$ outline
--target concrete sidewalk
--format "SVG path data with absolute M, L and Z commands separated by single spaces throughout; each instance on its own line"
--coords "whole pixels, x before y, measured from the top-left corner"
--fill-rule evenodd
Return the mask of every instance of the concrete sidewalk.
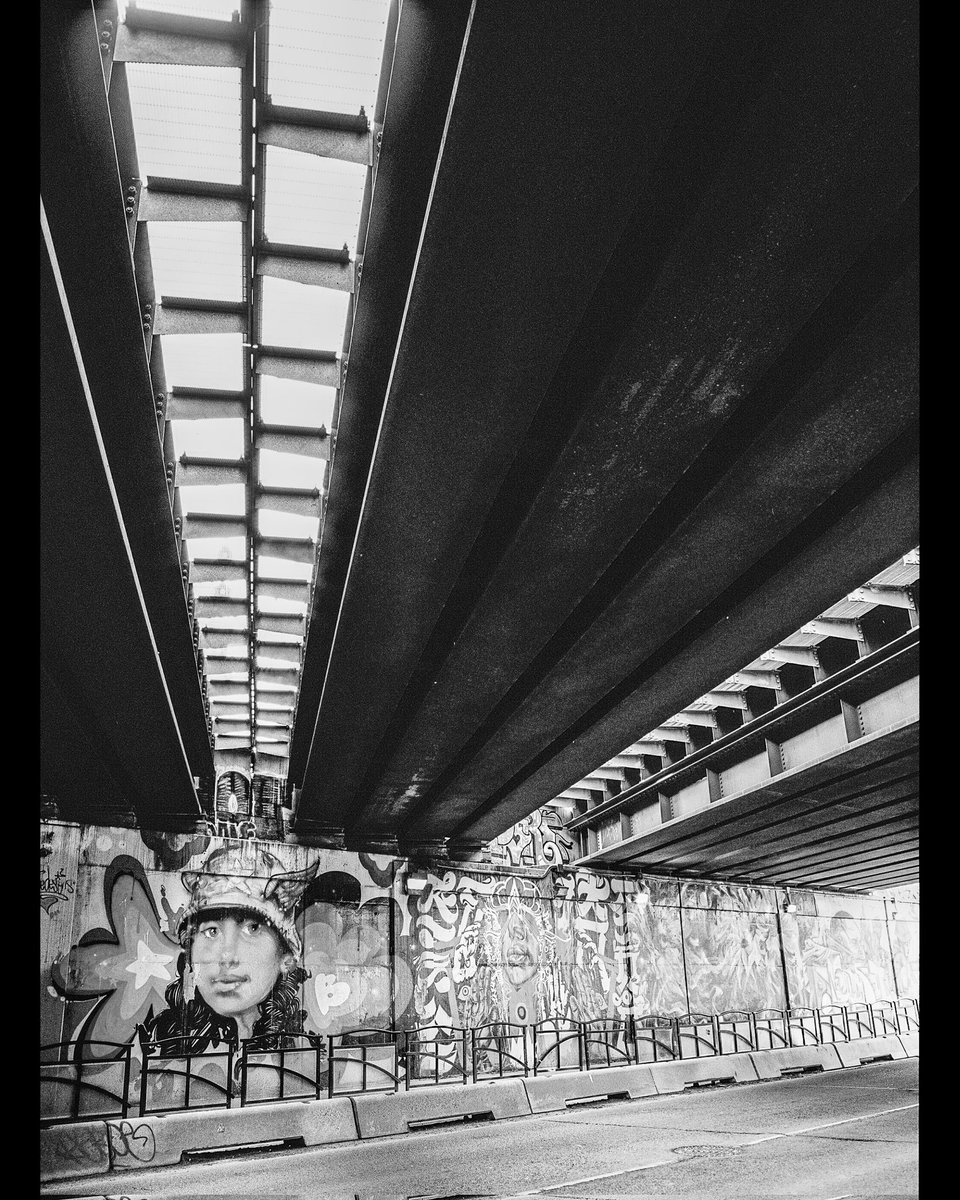
M 917 1195 L 916 1140 L 918 1060 L 910 1059 L 770 1082 L 724 1086 L 585 1107 L 522 1119 L 452 1126 L 338 1146 L 241 1156 L 187 1165 L 127 1172 L 118 1177 L 45 1185 L 40 1195 L 62 1197 L 117 1195 L 185 1200 L 195 1196 L 356 1197 L 365 1200 L 392 1200 L 396 1197 L 642 1196 L 663 1195 L 729 1200 L 767 1196 L 788 1196 L 822 1200 L 862 1196 L 904 1197 Z

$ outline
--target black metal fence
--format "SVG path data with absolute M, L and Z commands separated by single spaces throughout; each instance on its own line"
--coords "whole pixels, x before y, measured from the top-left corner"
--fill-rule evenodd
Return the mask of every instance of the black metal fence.
M 189 1039 L 175 1038 L 126 1044 L 108 1042 L 58 1043 L 41 1047 L 41 1124 L 260 1104 L 506 1078 L 823 1044 L 919 1031 L 919 1003 L 914 999 L 899 999 L 822 1007 L 629 1016 L 582 1021 L 553 1017 L 527 1025 L 499 1021 L 470 1029 L 432 1024 L 406 1030 L 363 1028 L 322 1036 L 304 1034 L 285 1037 L 283 1047 L 273 1048 L 256 1038 L 202 1052 L 190 1050 Z

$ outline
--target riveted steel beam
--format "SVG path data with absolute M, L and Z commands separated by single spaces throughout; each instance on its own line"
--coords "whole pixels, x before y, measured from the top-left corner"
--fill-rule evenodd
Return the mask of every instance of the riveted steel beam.
M 258 665 L 256 669 L 256 678 L 257 684 L 270 684 L 290 686 L 296 686 L 299 682 L 300 674 L 298 669 L 289 669 Z
M 255 369 L 257 374 L 335 387 L 340 384 L 340 360 L 334 352 L 303 352 L 284 348 L 260 346 L 255 354 Z
M 150 176 L 148 186 L 138 191 L 139 201 L 137 216 L 138 222 L 224 222 L 245 220 L 249 216 L 250 202 L 249 192 L 243 186 L 191 181 Z
M 199 559 L 193 559 L 189 564 L 190 579 L 192 583 L 246 581 L 248 574 L 247 566 L 244 561 Z
M 245 536 L 247 527 L 244 517 L 211 515 L 188 515 L 183 518 L 183 538 L 240 537 Z
M 165 402 L 165 411 L 166 419 L 193 420 L 240 418 L 246 416 L 249 402 L 244 393 L 206 389 L 190 389 L 174 386 Z
M 207 618 L 246 616 L 248 608 L 247 598 L 225 597 L 200 597 L 195 598 L 195 612 L 200 619 Z
M 265 631 L 278 633 L 291 634 L 303 636 L 305 625 L 305 619 L 299 615 L 271 615 L 258 612 L 255 619 L 255 626 L 258 631 Z
M 200 645 L 206 651 L 227 648 L 245 640 L 246 630 L 212 630 L 200 628 Z M 209 662 L 211 655 L 207 653 L 204 661 Z
M 263 555 L 303 564 L 313 564 L 316 554 L 316 543 L 312 540 L 257 536 L 256 541 L 256 552 Z
M 355 263 L 351 261 L 346 246 L 343 250 L 321 249 L 309 247 L 264 243 L 257 249 L 256 266 L 258 275 L 285 279 L 304 284 L 351 292 L 355 290 L 356 278 Z
M 874 587 L 866 586 L 854 590 L 848 595 L 851 600 L 906 609 L 914 609 L 916 606 L 909 588 L 885 587 Z
M 241 460 L 234 461 L 191 458 L 183 454 L 176 463 L 175 486 L 220 486 L 247 482 L 248 475 L 247 463 Z
M 256 433 L 256 449 L 267 450 L 299 455 L 315 459 L 328 460 L 330 456 L 330 436 L 322 429 L 283 427 L 275 427 L 260 425 Z
M 310 584 L 304 581 L 286 580 L 260 577 L 257 580 L 257 593 L 259 598 L 274 598 L 278 599 L 308 601 L 310 594 Z
M 245 309 L 242 304 L 230 304 L 223 302 L 188 302 L 174 298 L 165 298 L 156 308 L 153 326 L 154 334 L 196 335 L 246 333 L 247 327 Z
M 366 118 L 346 118 L 339 114 L 322 113 L 276 105 L 269 103 L 261 105 L 257 129 L 257 140 L 263 144 L 297 151 L 302 153 L 372 166 L 374 159 L 374 139 Z
M 131 6 L 118 30 L 114 58 L 118 62 L 243 68 L 245 56 L 245 32 L 238 23 L 136 9 Z
M 256 491 L 257 508 L 306 516 L 320 516 L 322 494 L 319 489 L 307 490 L 266 487 L 260 485 Z
M 269 658 L 299 664 L 301 659 L 301 647 L 296 645 L 289 645 L 265 642 L 257 642 L 257 649 L 258 659 L 262 655 Z

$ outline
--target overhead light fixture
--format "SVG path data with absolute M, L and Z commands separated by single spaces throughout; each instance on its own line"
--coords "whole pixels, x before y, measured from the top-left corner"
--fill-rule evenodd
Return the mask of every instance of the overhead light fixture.
M 426 889 L 428 880 L 425 877 L 417 875 L 411 875 L 409 874 L 405 876 L 405 888 L 406 894 L 420 894 Z
M 783 907 L 783 911 L 787 913 L 796 913 L 798 910 L 798 906 L 793 900 L 789 889 L 785 889 L 785 899 Z

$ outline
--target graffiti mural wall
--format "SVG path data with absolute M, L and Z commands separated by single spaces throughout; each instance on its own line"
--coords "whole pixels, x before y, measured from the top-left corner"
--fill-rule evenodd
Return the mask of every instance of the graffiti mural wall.
M 893 953 L 883 900 L 870 897 L 838 896 L 825 893 L 810 893 L 802 898 L 801 912 L 783 915 L 783 943 L 791 1000 L 794 1005 L 816 1007 L 889 998 L 899 994 L 894 978 Z M 916 995 L 917 991 L 906 991 L 901 985 L 899 995 Z
M 886 922 L 882 900 L 792 890 L 790 899 L 801 911 L 786 914 L 783 890 L 706 881 L 677 881 L 647 877 L 639 881 L 580 870 L 519 874 L 493 870 L 429 872 L 422 892 L 406 898 L 410 933 L 402 948 L 416 975 L 414 1010 L 419 1021 L 455 1026 L 500 1021 L 531 1022 L 548 1015 L 579 1019 L 655 1013 L 712 1012 L 807 1006 L 918 995 L 917 954 L 910 921 Z
M 507 830 L 489 845 L 492 863 L 543 868 L 547 866 L 564 866 L 574 858 L 574 840 L 564 829 L 561 815 L 555 808 L 547 806 L 537 810 Z
M 902 902 L 893 920 L 882 899 L 792 891 L 796 912 L 786 913 L 782 890 L 703 881 L 625 878 L 556 866 L 541 869 L 496 863 L 418 871 L 420 889 L 409 886 L 409 863 L 396 858 L 205 834 L 175 835 L 51 822 L 41 826 L 41 1042 L 84 1043 L 88 1057 L 115 1057 L 115 1046 L 135 1042 L 139 1026 L 150 1039 L 171 1038 L 171 1054 L 220 1047 L 240 1033 L 275 1049 L 297 1037 L 325 1047 L 327 1035 L 364 1027 L 473 1027 L 492 1022 L 532 1023 L 550 1016 L 576 1019 L 841 1003 L 918 994 L 917 906 Z
M 153 1039 L 178 1037 L 193 1053 L 237 1034 L 261 1037 L 267 1047 L 288 1034 L 326 1034 L 363 1025 L 388 1027 L 407 1019 L 413 991 L 410 969 L 391 954 L 395 926 L 401 915 L 392 893 L 396 864 L 393 858 L 314 850 L 288 844 L 219 839 L 208 835 L 158 835 L 129 830 L 52 824 L 42 829 L 52 852 L 41 860 L 41 989 L 43 1042 L 131 1043 L 138 1025 Z
M 895 914 L 887 925 L 892 945 L 893 965 L 898 994 L 919 997 L 919 903 L 908 903 L 897 901 Z
M 786 999 L 777 912 L 777 895 L 774 889 L 712 882 L 683 882 L 680 889 L 690 1011 L 710 1013 L 725 1010 L 755 1010 L 785 1007 Z

